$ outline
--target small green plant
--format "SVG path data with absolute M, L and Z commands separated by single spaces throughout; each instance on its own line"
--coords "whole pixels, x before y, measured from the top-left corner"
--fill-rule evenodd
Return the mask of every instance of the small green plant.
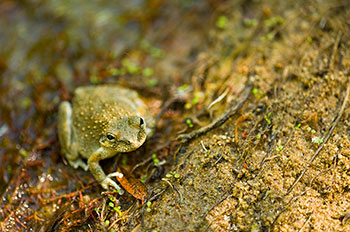
M 320 144 L 323 143 L 323 139 L 318 137 L 313 137 L 312 139 L 312 143 Z
M 268 113 L 268 114 L 264 116 L 265 119 L 269 126 L 271 123 L 272 123 L 270 119 L 268 118 L 271 116 L 271 112 Z
M 282 24 L 284 23 L 284 19 L 282 17 L 278 16 L 274 17 L 272 17 L 268 19 L 264 20 L 264 22 L 265 26 L 270 27 L 272 27 L 276 25 Z
M 140 46 L 142 50 L 146 51 L 150 51 L 149 50 L 152 46 L 150 43 L 147 39 L 142 39 L 140 42 Z
M 282 145 L 281 145 L 277 147 L 276 150 L 278 152 L 282 151 L 283 147 Z
M 158 159 L 156 154 L 154 152 L 152 155 L 152 159 L 155 165 L 158 165 L 159 163 L 159 159 Z
M 95 75 L 91 75 L 90 78 L 90 82 L 93 84 L 98 84 L 100 81 L 99 77 Z
M 171 172 L 165 175 L 167 178 L 172 178 L 173 177 L 177 179 L 178 179 L 182 176 L 174 171 L 172 172 Z
M 275 32 L 270 32 L 260 37 L 260 40 L 263 42 L 272 41 L 270 40 L 274 39 L 275 36 Z
M 121 63 L 122 65 L 125 69 L 127 73 L 132 74 L 136 74 L 140 72 L 140 68 L 134 63 L 129 60 L 128 58 L 123 58 L 125 59 L 122 59 Z
M 191 119 L 186 119 L 186 123 L 189 128 L 195 127 L 194 126 Z
M 12 165 L 7 165 L 6 167 L 6 171 L 9 173 L 11 173 L 12 169 Z M 10 195 L 9 196 L 10 198 Z
M 20 155 L 25 158 L 26 156 L 27 158 L 29 154 L 28 151 L 24 150 L 26 149 L 21 148 L 19 151 Z
M 147 178 L 147 175 L 145 173 L 143 176 L 142 174 L 141 181 L 142 183 L 146 183 L 145 182 Z
M 271 194 L 271 190 L 267 190 L 265 197 L 266 197 Z
M 253 27 L 257 25 L 258 23 L 257 19 L 251 18 L 245 18 L 243 22 L 246 27 Z
M 156 58 L 160 58 L 164 57 L 165 53 L 162 49 L 158 48 L 155 47 L 151 45 L 151 44 L 148 40 L 144 39 L 143 38 L 140 42 L 140 46 L 142 50 L 148 53 L 152 56 Z
M 157 48 L 151 48 L 150 51 L 151 56 L 155 57 L 156 58 L 163 58 L 165 56 L 165 52 L 161 49 Z
M 142 70 L 142 74 L 144 77 L 148 77 L 153 75 L 153 69 L 151 68 L 146 68 Z
M 148 79 L 146 82 L 146 85 L 149 87 L 154 87 L 158 84 L 158 80 L 154 78 L 150 78 L 152 79 Z
M 149 200 L 146 204 L 147 208 L 146 207 L 146 212 L 151 212 L 151 208 L 150 208 L 152 204 Z
M 309 36 L 306 38 L 306 42 L 310 44 L 312 43 L 312 38 L 313 37 Z
M 116 206 L 118 207 L 113 207 L 113 208 L 118 214 L 120 217 L 122 215 L 121 208 L 121 206 Z
M 179 92 L 183 92 L 187 90 L 188 90 L 189 86 L 186 82 L 185 84 L 184 84 L 177 88 L 178 93 Z
M 107 71 L 113 76 L 117 76 L 121 74 L 120 69 L 115 68 L 111 68 Z
M 216 27 L 220 29 L 224 29 L 226 28 L 228 23 L 228 19 L 227 17 L 222 15 L 223 16 L 219 16 L 216 22 Z
M 192 105 L 196 105 L 201 102 L 201 101 L 204 97 L 204 93 L 200 91 L 195 91 L 192 99 Z
M 170 173 L 169 173 L 165 175 L 167 178 L 171 178 L 173 175 Z
M 252 92 L 257 99 L 260 99 L 263 95 L 263 91 L 256 88 L 254 88 L 253 87 Z

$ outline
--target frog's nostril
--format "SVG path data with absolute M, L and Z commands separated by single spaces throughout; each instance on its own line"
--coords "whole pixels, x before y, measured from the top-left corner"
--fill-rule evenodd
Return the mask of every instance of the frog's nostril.
M 141 128 L 144 124 L 144 121 L 141 117 L 140 119 L 140 126 Z

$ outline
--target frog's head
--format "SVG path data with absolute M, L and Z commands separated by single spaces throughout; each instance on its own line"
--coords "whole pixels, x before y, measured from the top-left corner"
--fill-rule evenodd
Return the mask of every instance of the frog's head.
M 110 122 L 105 131 L 102 135 L 99 141 L 102 146 L 110 148 L 118 152 L 129 152 L 135 150 L 139 147 L 145 142 L 146 138 L 146 124 L 145 120 L 141 117 L 137 116 L 129 116 L 118 120 Z

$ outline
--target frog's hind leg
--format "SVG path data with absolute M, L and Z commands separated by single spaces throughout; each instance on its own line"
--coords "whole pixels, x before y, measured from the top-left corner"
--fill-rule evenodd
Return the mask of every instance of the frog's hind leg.
M 74 135 L 72 128 L 72 108 L 70 103 L 66 101 L 65 101 L 61 103 L 59 107 L 58 134 L 61 146 L 62 151 L 67 159 L 70 165 L 74 167 L 75 168 L 81 167 L 85 170 L 88 170 L 88 165 L 83 161 L 81 159 L 75 142 Z
M 66 155 L 71 145 L 72 137 L 72 108 L 70 103 L 66 101 L 64 101 L 59 105 L 58 126 L 58 134 L 62 152 Z

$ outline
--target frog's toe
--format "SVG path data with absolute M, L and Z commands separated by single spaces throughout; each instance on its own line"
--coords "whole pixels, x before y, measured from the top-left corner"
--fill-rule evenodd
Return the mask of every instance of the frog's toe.
M 110 175 L 115 173 L 112 173 L 108 175 L 101 183 L 101 185 L 104 189 L 108 190 L 110 189 L 109 186 L 111 186 L 115 188 L 120 195 L 123 195 L 124 192 L 118 184 L 110 178 Z
M 69 162 L 71 166 L 72 166 L 76 169 L 80 167 L 86 171 L 89 169 L 88 165 L 82 160 L 80 159 L 76 159 L 78 160 L 71 161 Z
M 114 172 L 109 174 L 108 173 L 107 178 L 116 177 L 122 178 L 123 176 L 124 175 L 120 172 Z

